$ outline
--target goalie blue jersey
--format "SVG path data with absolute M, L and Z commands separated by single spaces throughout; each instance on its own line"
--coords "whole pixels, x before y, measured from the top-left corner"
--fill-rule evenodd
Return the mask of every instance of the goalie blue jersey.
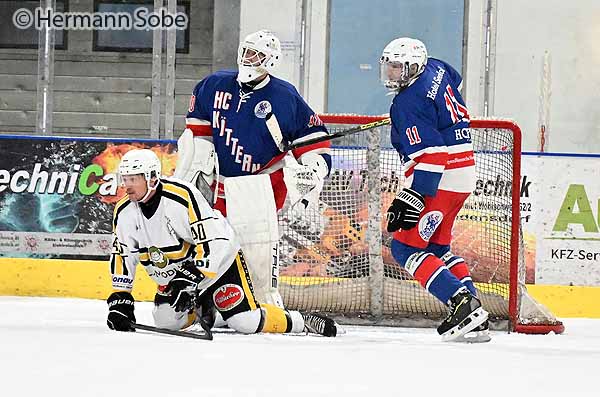
M 424 195 L 435 196 L 438 189 L 454 192 L 471 193 L 475 183 L 475 164 L 469 126 L 470 121 L 467 109 L 460 93 L 462 79 L 458 72 L 448 64 L 435 58 L 429 58 L 424 71 L 413 83 L 396 95 L 391 106 L 390 115 L 392 120 L 391 143 L 403 158 L 407 186 Z
M 238 83 L 236 71 L 221 71 L 208 76 L 197 84 L 192 95 L 185 126 L 193 131 L 194 135 L 211 139 L 214 144 L 218 157 L 220 174 L 226 177 L 242 176 L 257 173 L 272 173 L 282 168 L 282 159 L 286 155 L 279 150 L 273 137 L 266 124 L 266 117 L 270 112 L 275 115 L 279 123 L 284 143 L 292 143 L 326 134 L 327 130 L 319 118 L 310 108 L 292 85 L 280 79 L 269 76 L 253 88 Z M 292 154 L 297 158 L 310 151 L 322 154 L 330 166 L 329 141 L 294 150 Z

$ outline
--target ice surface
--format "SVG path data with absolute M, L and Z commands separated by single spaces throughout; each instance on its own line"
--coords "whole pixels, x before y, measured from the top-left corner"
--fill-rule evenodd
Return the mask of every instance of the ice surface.
M 478 345 L 443 343 L 433 329 L 418 329 L 371 327 L 346 327 L 347 333 L 335 339 L 313 336 L 216 334 L 212 342 L 142 332 L 120 333 L 108 330 L 105 324 L 107 309 L 105 301 L 49 298 L 0 297 L 0 396 L 79 396 L 143 397 L 164 396 L 190 397 L 195 396 L 279 396 L 371 396 L 520 396 L 600 396 L 600 320 L 580 319 L 565 319 L 566 331 L 564 335 L 535 336 L 494 332 L 492 342 Z M 136 315 L 139 323 L 152 324 L 151 303 L 136 303 Z

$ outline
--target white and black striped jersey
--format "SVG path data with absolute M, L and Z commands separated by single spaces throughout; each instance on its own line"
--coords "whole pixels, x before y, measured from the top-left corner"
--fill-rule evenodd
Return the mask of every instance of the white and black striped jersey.
M 176 269 L 182 262 L 193 261 L 206 277 L 199 286 L 201 290 L 211 285 L 229 268 L 240 248 L 232 228 L 219 212 L 212 209 L 198 190 L 192 185 L 184 181 L 172 178 L 161 178 L 155 194 L 147 203 L 132 202 L 126 197 L 120 200 L 115 207 L 113 218 L 113 252 L 110 259 L 110 267 L 113 289 L 131 291 L 133 284 L 137 264 L 141 263 L 151 278 L 160 286 L 166 285 L 173 277 Z

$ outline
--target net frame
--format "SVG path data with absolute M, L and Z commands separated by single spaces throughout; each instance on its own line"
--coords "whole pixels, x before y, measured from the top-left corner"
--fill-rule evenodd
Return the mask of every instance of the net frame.
M 330 313 L 340 321 L 348 323 L 368 323 L 417 326 L 431 326 L 438 322 L 436 315 L 420 317 L 421 313 L 395 313 L 387 303 L 392 296 L 388 290 L 406 287 L 406 283 L 401 285 L 385 277 L 386 270 L 382 257 L 381 204 L 382 186 L 380 177 L 381 129 L 374 129 L 367 132 L 367 141 L 366 162 L 369 176 L 375 176 L 367 178 L 367 195 L 368 218 L 366 231 L 368 248 L 368 277 L 349 281 L 344 280 L 346 285 L 336 289 L 334 282 L 313 287 L 321 289 L 319 295 L 311 296 L 306 293 L 307 299 L 297 299 L 296 293 L 303 293 L 301 287 L 295 291 L 294 286 L 284 281 L 279 284 L 287 307 L 291 309 L 308 310 L 321 310 Z M 512 174 L 510 242 L 510 259 L 508 283 L 508 306 L 506 316 L 506 327 L 516 332 L 533 334 L 560 333 L 564 331 L 564 326 L 545 308 L 530 297 L 525 286 L 524 244 L 520 223 L 521 135 L 520 127 L 511 120 L 499 119 L 471 119 L 471 129 L 496 130 L 509 131 L 512 136 Z M 322 114 L 319 118 L 327 124 L 354 126 L 382 120 L 388 116 L 371 116 Z M 364 295 L 365 286 L 358 286 L 358 283 L 367 283 L 366 289 L 370 292 L 369 297 L 359 296 L 358 309 L 348 308 L 336 302 L 335 293 Z M 427 309 L 429 313 L 445 307 L 438 303 L 437 308 Z M 354 296 L 346 296 L 345 299 L 353 302 Z M 483 298 L 484 306 L 491 303 Z M 366 300 L 368 308 L 364 308 Z

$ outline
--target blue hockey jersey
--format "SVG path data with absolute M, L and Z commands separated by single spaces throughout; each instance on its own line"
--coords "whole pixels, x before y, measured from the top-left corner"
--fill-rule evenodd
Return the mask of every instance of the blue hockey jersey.
M 447 191 L 466 193 L 473 191 L 475 180 L 475 164 L 469 126 L 470 121 L 467 109 L 459 90 L 463 80 L 458 72 L 448 64 L 435 58 L 429 58 L 424 71 L 414 82 L 395 96 L 390 109 L 390 116 L 392 121 L 391 140 L 393 146 L 403 158 L 406 185 L 424 195 L 435 196 L 438 189 Z
M 202 136 L 213 140 L 219 161 L 220 174 L 226 177 L 240 176 L 256 173 L 270 173 L 276 170 L 285 153 L 280 152 L 271 133 L 267 127 L 265 117 L 271 112 L 277 117 L 285 143 L 298 141 L 326 134 L 327 130 L 317 115 L 313 112 L 294 87 L 285 81 L 269 75 L 254 88 L 239 85 L 236 71 L 221 71 L 208 76 L 197 84 L 193 92 L 186 120 L 186 127 L 191 129 L 195 136 Z M 295 150 L 292 154 L 298 159 L 309 151 L 315 151 L 325 157 L 330 166 L 329 141 Z

